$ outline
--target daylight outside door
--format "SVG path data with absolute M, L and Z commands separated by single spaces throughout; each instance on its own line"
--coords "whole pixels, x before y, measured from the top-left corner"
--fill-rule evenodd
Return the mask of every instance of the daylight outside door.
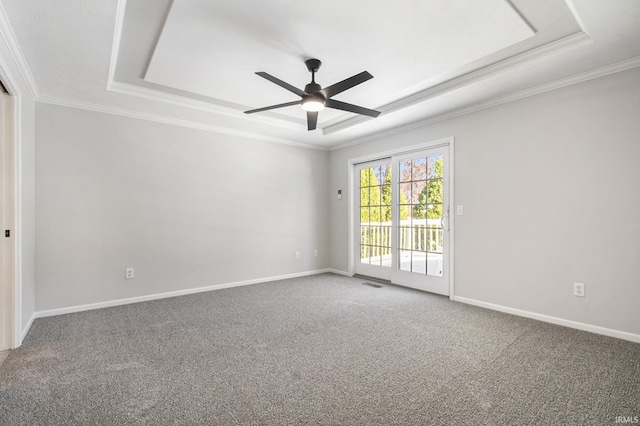
M 354 171 L 354 190 L 356 246 L 355 273 L 387 280 L 397 284 L 449 296 L 449 214 L 448 145 L 385 159 L 356 165 Z

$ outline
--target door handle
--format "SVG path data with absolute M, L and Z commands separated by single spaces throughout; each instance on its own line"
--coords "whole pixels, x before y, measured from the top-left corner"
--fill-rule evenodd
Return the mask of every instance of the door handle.
M 447 231 L 449 231 L 449 225 L 448 216 L 443 216 L 441 219 L 441 227 Z M 445 219 L 446 221 L 446 227 L 445 224 Z
M 446 214 L 441 217 L 441 227 L 447 231 L 449 231 L 449 207 L 447 207 Z M 446 227 L 445 224 L 445 219 L 446 221 Z

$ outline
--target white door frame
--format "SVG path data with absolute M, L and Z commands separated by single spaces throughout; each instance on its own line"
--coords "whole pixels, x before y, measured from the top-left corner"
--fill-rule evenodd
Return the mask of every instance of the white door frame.
M 8 283 L 2 283 L 9 286 L 11 290 L 10 316 L 11 320 L 10 343 L 10 348 L 16 348 L 20 346 L 24 337 L 22 333 L 22 259 L 21 254 L 22 238 L 21 215 L 21 160 L 21 129 L 20 124 L 22 119 L 21 112 L 22 93 L 13 82 L 13 77 L 7 73 L 7 67 L 0 57 L 0 79 L 9 93 L 10 103 L 10 130 L 8 138 L 0 143 L 5 144 L 10 156 L 5 163 L 10 165 L 10 173 L 4 173 L 3 180 L 7 179 L 11 182 L 2 182 L 9 190 L 8 196 L 11 207 L 11 215 L 10 222 L 3 225 L 0 237 L 5 239 L 4 233 L 5 229 L 11 229 L 10 244 L 12 261 L 11 263 L 12 269 L 8 277 Z
M 354 158 L 348 160 L 348 188 L 350 188 L 348 195 L 348 272 L 352 277 L 355 273 L 356 250 L 355 231 L 355 195 L 353 190 L 355 183 L 355 175 L 354 171 L 356 165 L 362 163 L 399 155 L 409 154 L 413 152 L 443 146 L 448 146 L 449 164 L 449 204 L 452 210 L 455 204 L 454 191 L 454 137 L 449 137 L 419 144 L 371 154 Z M 449 299 L 453 300 L 455 295 L 454 288 L 454 257 L 455 252 L 454 247 L 455 214 L 449 216 L 450 227 L 449 234 Z
M 4 235 L 6 229 L 10 234 L 13 227 L 13 183 L 12 170 L 13 166 L 12 143 L 12 98 L 0 88 L 0 207 L 0 230 L 2 234 L 0 243 L 0 350 L 12 349 L 13 343 L 13 290 L 13 273 L 14 269 L 13 260 L 13 240 Z

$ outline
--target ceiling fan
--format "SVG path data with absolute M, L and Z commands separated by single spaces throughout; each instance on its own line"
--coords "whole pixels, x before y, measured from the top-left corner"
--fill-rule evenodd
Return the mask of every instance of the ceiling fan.
M 365 71 L 327 87 L 323 88 L 315 82 L 315 74 L 319 69 L 321 65 L 321 61 L 317 59 L 307 59 L 305 63 L 309 72 L 311 72 L 312 76 L 311 82 L 305 86 L 304 91 L 297 88 L 265 72 L 256 72 L 256 74 L 272 82 L 301 97 L 301 100 L 284 103 L 251 110 L 244 112 L 248 114 L 300 104 L 307 114 L 307 122 L 309 131 L 316 129 L 318 116 L 318 112 L 326 107 L 341 110 L 372 117 L 377 117 L 381 112 L 333 99 L 331 97 L 373 78 L 371 74 Z

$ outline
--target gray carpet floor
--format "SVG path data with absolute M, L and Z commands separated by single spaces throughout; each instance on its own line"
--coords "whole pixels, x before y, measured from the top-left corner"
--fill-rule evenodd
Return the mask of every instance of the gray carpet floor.
M 557 425 L 572 424 L 615 425 L 618 416 L 640 416 L 640 344 L 574 330 L 453 302 L 443 297 L 389 285 L 378 288 L 362 285 L 362 279 L 325 274 L 40 319 L 35 321 L 21 348 L 10 352 L 0 369 L 0 424 L 5 425 L 294 425 Z

